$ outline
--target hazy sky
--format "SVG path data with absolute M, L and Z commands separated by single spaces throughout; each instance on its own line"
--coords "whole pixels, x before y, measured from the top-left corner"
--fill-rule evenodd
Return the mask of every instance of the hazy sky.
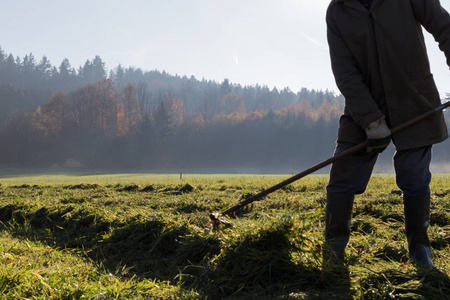
M 106 64 L 108 71 L 120 64 L 125 67 L 133 66 L 148 71 L 157 69 L 172 74 L 194 76 L 198 79 L 214 80 L 220 82 L 227 77 L 231 82 L 246 85 L 260 84 L 281 89 L 287 86 L 296 93 L 303 87 L 310 89 L 327 89 L 337 91 L 331 71 L 326 36 L 325 13 L 329 0 L 124 0 L 79 0 L 75 1 L 59 0 L 0 0 L 0 45 L 5 52 L 21 57 L 32 52 L 38 62 L 45 54 L 53 65 L 59 66 L 65 57 L 76 69 L 87 60 L 99 55 Z M 432 70 L 441 93 L 450 92 L 450 79 L 444 56 L 431 38 L 427 38 Z M 450 0 L 441 0 L 443 6 L 450 11 Z

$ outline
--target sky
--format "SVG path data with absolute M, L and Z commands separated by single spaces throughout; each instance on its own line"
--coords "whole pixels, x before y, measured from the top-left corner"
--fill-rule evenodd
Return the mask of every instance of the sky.
M 296 92 L 303 88 L 338 92 L 331 70 L 326 35 L 325 13 L 330 0 L 111 0 L 79 0 L 75 1 L 61 0 L 0 0 L 0 46 L 6 53 L 23 58 L 27 54 L 32 53 L 38 62 L 44 55 L 57 67 L 66 57 L 75 69 L 99 55 L 105 64 L 108 71 L 118 66 L 140 68 L 145 71 L 158 70 L 172 74 L 222 82 L 225 78 L 236 84 L 247 85 L 266 85 L 271 89 L 275 87 L 280 90 L 287 87 Z M 426 34 L 427 44 L 433 73 L 441 95 L 450 92 L 450 73 L 443 54 L 438 48 L 432 37 Z M 443 7 L 450 11 L 450 0 L 440 0 Z

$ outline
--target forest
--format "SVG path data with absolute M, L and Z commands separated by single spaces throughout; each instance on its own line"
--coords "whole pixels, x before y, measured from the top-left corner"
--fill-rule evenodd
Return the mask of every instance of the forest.
M 303 88 L 296 93 L 287 87 L 281 90 L 263 85 L 243 86 L 225 79 L 221 82 L 185 76 L 173 75 L 158 70 L 146 71 L 139 68 L 118 66 L 108 71 L 100 56 L 96 56 L 77 68 L 72 67 L 68 59 L 64 59 L 59 66 L 54 66 L 45 55 L 39 60 L 31 53 L 21 58 L 0 50 L 0 167 L 61 167 L 69 160 L 77 161 L 79 167 L 97 169 L 128 168 L 169 172 L 291 172 L 307 167 L 331 156 L 335 145 L 338 121 L 343 108 L 344 98 L 335 92 Z M 434 160 L 442 163 L 449 160 L 447 141 L 434 148 Z M 389 147 L 380 159 L 381 163 L 390 164 L 393 147 Z

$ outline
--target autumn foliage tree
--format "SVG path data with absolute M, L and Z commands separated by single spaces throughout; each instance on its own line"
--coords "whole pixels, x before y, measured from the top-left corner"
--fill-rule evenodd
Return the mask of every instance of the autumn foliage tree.
M 118 100 L 115 87 L 113 81 L 109 79 L 99 82 L 95 86 L 96 94 L 98 101 L 96 109 L 98 109 L 98 129 L 102 137 L 113 138 L 118 135 L 119 131 L 119 113 L 122 108 Z
M 117 135 L 119 127 L 118 114 L 120 110 L 120 104 L 117 98 L 116 91 L 113 82 L 109 79 L 95 84 L 90 84 L 74 92 L 71 97 L 74 109 L 74 113 L 77 126 L 83 132 L 87 134 L 93 134 L 100 138 L 112 138 Z
M 336 123 L 341 109 L 340 102 L 324 100 L 320 106 L 314 108 L 305 100 L 278 110 L 270 110 L 246 111 L 243 97 L 230 90 L 231 86 L 225 82 L 220 91 L 223 95 L 218 105 L 220 114 L 205 119 L 200 111 L 187 114 L 182 100 L 168 92 L 159 93 L 157 99 L 160 103 L 151 110 L 142 112 L 142 104 L 137 96 L 138 92 L 134 85 L 130 83 L 122 87 L 118 93 L 112 80 L 108 79 L 92 84 L 86 85 L 69 94 L 57 93 L 34 113 L 34 124 L 41 134 L 49 140 L 54 139 L 69 129 L 76 134 L 77 144 L 85 146 L 85 157 L 91 158 L 93 164 L 100 164 L 100 160 L 107 160 L 106 165 L 122 160 L 135 165 L 143 161 L 158 167 L 189 161 L 201 163 L 210 159 L 210 163 L 214 163 L 214 157 L 219 157 L 225 165 L 244 160 L 246 164 L 256 163 L 261 160 L 267 163 L 275 156 L 289 157 L 293 155 L 289 149 L 297 148 L 307 153 L 311 147 L 303 141 L 310 143 L 322 136 L 328 138 L 336 132 L 329 130 L 336 127 L 327 124 Z M 309 155 L 318 155 L 319 150 L 315 149 Z M 308 137 L 304 140 L 292 138 L 296 136 Z M 109 155 L 102 155 L 107 148 Z M 268 91 L 263 89 L 263 95 L 267 95 Z M 264 106 L 271 106 L 267 101 Z M 327 153 L 332 151 L 324 148 Z M 317 127 L 318 122 L 323 125 Z
M 135 134 L 140 125 L 142 121 L 141 109 L 136 97 L 136 89 L 133 84 L 129 83 L 121 89 L 120 94 L 120 98 L 122 106 L 123 116 L 121 119 L 123 120 L 123 130 L 121 135 L 126 136 L 133 134 Z
M 56 137 L 64 128 L 73 127 L 83 134 L 90 135 L 92 134 L 101 139 L 111 139 L 118 136 L 122 136 L 133 133 L 138 128 L 142 118 L 140 111 L 140 106 L 135 97 L 135 89 L 133 85 L 129 84 L 121 90 L 120 94 L 117 95 L 114 83 L 109 79 L 92 84 L 89 84 L 79 89 L 68 95 L 64 93 L 58 93 L 53 95 L 43 106 L 38 108 L 34 114 L 34 124 L 41 132 L 45 137 Z
M 172 123 L 175 128 L 179 128 L 184 124 L 185 110 L 184 104 L 183 101 L 177 98 L 171 98 L 169 101 L 168 105 L 170 109 L 169 115 L 170 113 Z
M 245 113 L 246 109 L 243 103 L 243 98 L 235 93 L 231 92 L 231 93 L 224 95 L 220 101 L 221 113 L 224 114 L 231 114 L 235 112 L 241 113 Z
M 69 127 L 73 125 L 75 120 L 73 108 L 71 100 L 67 94 L 63 93 L 59 93 L 52 96 L 50 100 L 41 108 L 38 108 L 34 115 L 34 123 L 37 128 L 42 134 L 45 138 L 54 138 L 58 136 L 62 130 Z

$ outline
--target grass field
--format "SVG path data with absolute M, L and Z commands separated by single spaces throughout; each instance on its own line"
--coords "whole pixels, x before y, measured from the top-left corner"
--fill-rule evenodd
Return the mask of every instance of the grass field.
M 437 270 L 418 270 L 408 262 L 405 240 L 401 195 L 392 176 L 374 176 L 366 193 L 356 198 L 351 238 L 347 253 L 348 261 L 346 268 L 331 270 L 322 264 L 322 250 L 326 176 L 310 176 L 292 184 L 240 210 L 231 221 L 234 227 L 213 228 L 208 216 L 212 212 L 223 211 L 249 196 L 280 182 L 288 176 L 234 175 L 182 175 L 174 175 L 61 173 L 52 175 L 30 172 L 9 176 L 0 172 L 0 299 L 400 299 L 450 299 L 450 198 L 449 177 L 445 175 L 435 176 L 432 183 L 432 201 L 430 234 Z
M 149 182 L 176 181 L 183 180 L 216 179 L 263 178 L 277 178 L 284 179 L 288 175 L 264 174 L 237 174 L 233 173 L 227 174 L 217 174 L 213 173 L 209 174 L 203 173 L 168 173 L 162 172 L 154 173 L 150 173 L 144 170 L 140 172 L 119 170 L 107 170 L 97 171 L 78 169 L 62 169 L 58 170 L 44 169 L 24 169 L 12 168 L 0 169 L 0 183 L 9 184 L 58 184 L 93 183 L 104 184 L 134 182 Z M 326 176 L 324 175 L 314 175 L 317 176 Z

